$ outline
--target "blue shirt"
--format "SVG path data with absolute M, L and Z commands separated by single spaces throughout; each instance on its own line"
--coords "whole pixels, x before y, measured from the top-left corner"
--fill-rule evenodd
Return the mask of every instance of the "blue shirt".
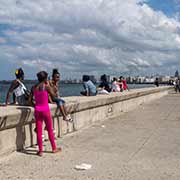
M 86 81 L 88 82 L 84 82 L 84 87 L 87 92 L 91 94 L 89 95 L 96 95 L 97 92 L 96 87 L 92 82 L 91 80 Z

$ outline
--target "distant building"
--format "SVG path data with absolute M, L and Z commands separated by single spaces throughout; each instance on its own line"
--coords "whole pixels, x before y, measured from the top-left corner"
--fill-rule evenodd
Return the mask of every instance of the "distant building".
M 159 79 L 160 83 L 168 83 L 170 81 L 171 77 L 169 76 L 161 76 Z

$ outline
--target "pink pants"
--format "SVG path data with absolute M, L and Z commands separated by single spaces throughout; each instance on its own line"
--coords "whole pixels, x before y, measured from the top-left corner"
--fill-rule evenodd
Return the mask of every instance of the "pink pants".
M 39 149 L 39 150 L 41 153 L 43 149 L 42 146 L 42 124 L 44 119 L 48 133 L 49 138 L 52 148 L 52 150 L 56 150 L 56 146 L 54 138 L 52 123 L 52 120 L 51 115 L 49 111 L 43 112 L 39 111 L 35 111 L 36 126 L 37 132 L 37 141 Z

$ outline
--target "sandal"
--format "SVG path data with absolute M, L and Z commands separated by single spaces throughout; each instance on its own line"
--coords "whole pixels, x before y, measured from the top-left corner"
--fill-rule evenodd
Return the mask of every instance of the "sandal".
M 57 153 L 62 151 L 62 149 L 63 148 L 59 147 L 54 150 L 52 150 L 52 153 Z
M 38 156 L 42 157 L 43 153 L 42 151 L 38 151 L 37 154 Z

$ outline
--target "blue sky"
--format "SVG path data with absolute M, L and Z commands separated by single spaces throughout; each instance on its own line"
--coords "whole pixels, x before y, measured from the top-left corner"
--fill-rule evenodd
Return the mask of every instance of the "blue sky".
M 155 10 L 158 10 L 164 12 L 167 16 L 171 17 L 172 15 L 172 17 L 177 13 L 179 12 L 180 6 L 180 0 L 151 0 L 147 2 L 150 7 L 151 7 Z
M 62 78 L 79 78 L 84 74 L 92 74 L 99 76 L 104 73 L 116 76 L 123 75 L 149 75 L 154 74 L 173 75 L 177 68 L 180 72 L 180 0 L 105 0 L 51 0 L 53 1 L 45 0 L 0 0 L 0 75 L 0 80 L 14 79 L 15 68 L 23 67 L 26 79 L 34 79 L 37 72 L 41 70 L 47 70 L 50 74 L 53 68 L 58 68 L 62 74 Z

